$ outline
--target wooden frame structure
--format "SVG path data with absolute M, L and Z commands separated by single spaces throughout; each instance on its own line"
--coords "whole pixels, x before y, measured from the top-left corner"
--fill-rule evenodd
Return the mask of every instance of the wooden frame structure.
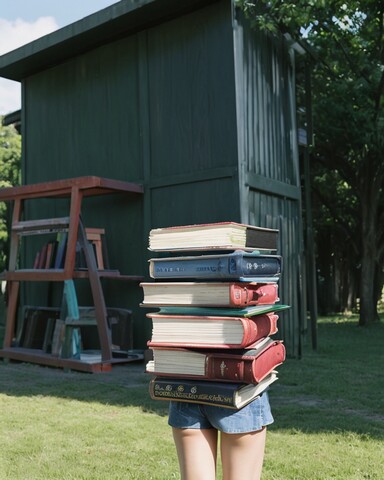
M 142 280 L 141 276 L 123 275 L 117 270 L 98 269 L 94 249 L 87 236 L 86 230 L 81 220 L 81 210 L 83 197 L 118 193 L 143 194 L 142 185 L 92 176 L 87 176 L 8 188 L 0 189 L 0 201 L 14 201 L 10 242 L 9 267 L 2 277 L 7 281 L 9 295 L 3 348 L 0 351 L 0 357 L 91 372 L 109 371 L 114 363 L 120 363 L 130 359 L 113 358 L 110 331 L 107 320 L 107 312 L 100 278 L 108 278 L 138 282 Z M 101 349 L 101 362 L 89 363 L 69 358 L 59 358 L 37 350 L 16 347 L 12 345 L 15 335 L 16 319 L 19 296 L 20 281 L 29 281 L 66 282 L 78 278 L 88 278 L 95 307 L 95 314 Z M 46 233 L 59 228 L 68 230 L 68 237 L 64 268 L 60 269 L 17 269 L 20 241 L 20 235 Z M 69 217 L 34 220 L 23 220 L 24 201 L 39 198 L 69 198 Z M 76 245 L 78 241 L 84 250 L 87 270 L 75 271 Z

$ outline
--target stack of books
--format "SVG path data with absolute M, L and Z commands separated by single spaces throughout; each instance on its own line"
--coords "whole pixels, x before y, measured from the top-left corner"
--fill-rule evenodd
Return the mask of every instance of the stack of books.
M 141 306 L 160 309 L 147 315 L 152 321 L 152 335 L 147 347 L 153 350 L 153 359 L 146 364 L 146 371 L 152 375 L 149 391 L 152 398 L 158 400 L 173 400 L 214 405 L 235 409 L 241 408 L 258 396 L 277 379 L 276 368 L 285 361 L 285 349 L 282 341 L 271 338 L 277 331 L 278 312 L 290 307 L 279 304 L 278 283 L 282 269 L 282 257 L 276 254 L 278 230 L 257 227 L 230 222 L 212 224 L 192 225 L 151 230 L 149 237 L 149 250 L 159 252 L 168 252 L 172 256 L 149 259 L 149 273 L 153 281 L 140 283 L 144 296 Z

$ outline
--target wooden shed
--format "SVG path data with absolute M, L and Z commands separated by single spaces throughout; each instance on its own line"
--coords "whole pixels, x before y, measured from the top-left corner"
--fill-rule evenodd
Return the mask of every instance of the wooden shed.
M 22 82 L 22 109 L 23 183 L 27 184 L 85 176 L 96 176 L 142 184 L 145 193 L 134 197 L 115 195 L 87 200 L 82 213 L 87 225 L 106 228 L 110 263 L 123 272 L 148 277 L 148 233 L 151 228 L 220 221 L 234 221 L 280 229 L 279 250 L 284 259 L 284 273 L 280 285 L 281 302 L 291 305 L 291 309 L 281 314 L 279 333 L 284 340 L 289 355 L 300 356 L 302 335 L 306 328 L 306 320 L 300 178 L 297 145 L 294 54 L 283 38 L 272 38 L 252 30 L 233 0 L 124 0 L 0 57 L 0 76 Z M 113 283 L 107 286 L 107 300 L 110 305 L 130 308 L 134 314 L 134 348 L 144 348 L 152 327 L 139 304 L 143 295 L 138 284 Z M 59 216 L 63 205 L 42 199 L 38 204 L 27 207 L 31 216 Z M 33 251 L 24 251 L 24 262 L 32 262 Z

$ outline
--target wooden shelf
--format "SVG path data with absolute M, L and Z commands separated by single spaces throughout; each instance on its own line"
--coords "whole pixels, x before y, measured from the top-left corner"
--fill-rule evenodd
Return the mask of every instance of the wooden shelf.
M 19 269 L 19 270 L 3 272 L 0 278 L 7 281 L 61 281 L 73 278 L 78 279 L 89 279 L 89 271 L 85 270 L 74 270 L 72 274 L 67 273 L 62 269 Z M 120 272 L 116 270 L 98 270 L 96 273 L 99 278 L 105 278 L 125 281 L 140 282 L 144 280 L 144 276 L 126 275 L 120 274 Z
M 69 217 L 59 217 L 61 218 L 56 218 L 33 220 L 15 222 L 12 226 L 12 231 L 16 232 L 19 235 L 31 235 L 44 234 L 58 232 L 64 230 L 68 230 L 70 219 Z
M 30 363 L 34 363 L 42 365 L 91 373 L 99 373 L 108 372 L 112 370 L 113 365 L 141 361 L 143 356 L 136 354 L 128 355 L 124 358 L 112 358 L 108 361 L 104 361 L 100 358 L 96 358 L 92 360 L 85 359 L 81 360 L 64 358 L 57 357 L 37 349 L 31 349 L 15 347 L 5 348 L 0 350 L 0 356 L 7 359 Z
M 101 281 L 102 278 L 136 282 L 142 281 L 144 277 L 133 275 L 121 275 L 118 270 L 98 269 L 106 266 L 96 262 L 102 257 L 100 239 L 96 247 L 98 259 L 96 259 L 94 248 L 88 239 L 86 230 L 81 221 L 81 209 L 83 197 L 111 194 L 144 194 L 143 185 L 93 176 L 86 176 L 29 185 L 0 189 L 0 201 L 14 201 L 13 210 L 8 271 L 2 272 L 0 278 L 7 280 L 9 298 L 3 347 L 0 351 L 0 357 L 52 366 L 91 372 L 101 372 L 110 370 L 113 363 L 121 363 L 134 360 L 127 358 L 114 358 L 111 343 L 111 328 L 108 324 L 107 313 Z M 20 286 L 20 282 L 29 281 L 66 282 L 63 297 L 67 302 L 67 308 L 74 310 L 78 309 L 73 279 L 88 279 L 91 290 L 94 306 L 97 330 L 101 349 L 100 359 L 92 361 L 73 358 L 63 358 L 35 349 L 20 348 L 13 346 L 16 335 L 16 318 Z M 66 253 L 63 269 L 16 269 L 21 236 L 52 233 L 67 231 Z M 64 217 L 32 220 L 22 219 L 24 202 L 41 198 L 69 198 L 69 215 Z M 76 270 L 76 249 L 79 243 L 85 255 L 86 270 Z M 104 233 L 104 229 L 89 229 L 89 234 L 96 235 L 96 240 Z M 72 285 L 72 297 L 68 303 L 68 284 Z M 79 318 L 72 314 L 73 319 Z
M 98 270 L 97 273 L 98 277 L 101 278 L 112 279 L 117 280 L 137 282 L 140 282 L 144 280 L 144 276 L 128 275 L 122 274 L 117 270 Z M 73 278 L 89 278 L 89 272 L 86 270 L 75 270 L 73 274 Z
M 73 189 L 81 190 L 84 196 L 100 195 L 118 193 L 137 193 L 142 194 L 144 191 L 143 186 L 139 184 L 93 176 L 86 176 L 67 179 L 65 179 L 16 187 L 0 188 L 0 201 L 21 199 L 44 198 L 54 196 L 58 198 L 71 196 Z

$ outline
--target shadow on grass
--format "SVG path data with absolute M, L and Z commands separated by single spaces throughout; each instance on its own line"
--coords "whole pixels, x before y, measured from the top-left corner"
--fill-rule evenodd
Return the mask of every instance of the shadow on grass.
M 384 322 L 378 323 L 365 328 L 358 327 L 355 318 L 332 317 L 318 323 L 319 347 L 316 353 L 306 346 L 302 360 L 289 359 L 279 369 L 279 380 L 269 391 L 275 422 L 270 429 L 300 431 L 310 433 L 333 432 L 350 432 L 369 438 L 384 439 L 384 400 L 380 393 L 384 391 L 384 381 L 382 373 L 382 346 L 384 342 Z M 148 391 L 149 375 L 144 373 L 144 362 L 113 366 L 112 372 L 100 374 L 89 374 L 15 362 L 0 362 L 0 393 L 12 396 L 46 396 L 63 398 L 85 402 L 97 402 L 108 405 L 131 406 L 162 416 L 167 415 L 168 402 L 150 400 Z
M 148 391 L 150 376 L 144 372 L 145 368 L 144 362 L 135 362 L 114 366 L 111 372 L 96 374 L 85 373 L 74 371 L 70 371 L 33 364 L 24 363 L 0 358 L 0 394 L 22 397 L 45 396 L 63 398 L 85 402 L 97 402 L 103 404 L 125 406 L 135 406 L 162 416 L 166 416 L 168 409 L 168 403 L 151 400 Z M 5 317 L 4 297 L 0 294 L 0 345 L 3 345 Z
M 272 428 L 297 430 L 307 432 L 337 432 L 346 431 L 373 438 L 384 439 L 384 377 L 382 373 L 383 363 L 384 321 L 378 322 L 365 327 L 359 327 L 357 317 L 334 316 L 321 319 L 318 325 L 318 350 L 313 352 L 309 344 L 305 346 L 303 358 L 299 360 L 288 359 L 279 369 L 279 381 L 270 391 L 271 403 L 276 422 Z
M 86 402 L 95 402 L 103 404 L 121 406 L 133 406 L 162 416 L 167 414 L 167 402 L 156 402 L 151 399 L 148 392 L 148 387 L 150 376 L 144 373 L 144 366 L 142 362 L 114 366 L 111 373 L 92 374 L 59 369 L 31 364 L 5 361 L 0 363 L 0 394 L 19 397 L 26 396 L 30 397 L 37 396 L 55 397 Z

